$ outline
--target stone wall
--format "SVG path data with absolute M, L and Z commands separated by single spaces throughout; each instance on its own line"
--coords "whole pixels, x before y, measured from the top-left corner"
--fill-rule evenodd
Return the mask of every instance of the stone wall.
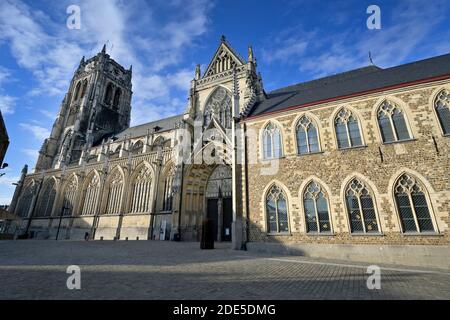
M 257 163 L 248 163 L 249 215 L 249 233 L 250 241 L 313 243 L 392 244 L 449 244 L 450 234 L 448 226 L 450 222 L 450 159 L 450 137 L 443 135 L 433 106 L 434 98 L 439 91 L 450 86 L 448 80 L 429 84 L 398 89 L 370 95 L 297 109 L 247 120 L 247 128 L 256 132 L 257 140 L 253 149 L 248 151 L 248 159 L 258 158 Z M 393 190 L 396 179 L 406 172 L 415 177 L 425 188 L 429 206 L 437 231 L 433 234 L 406 235 L 402 231 L 393 194 Z M 344 190 L 347 184 L 354 177 L 360 178 L 372 191 L 381 232 L 375 235 L 361 235 L 351 234 L 344 199 Z M 326 192 L 329 202 L 330 221 L 332 225 L 332 235 L 311 235 L 306 233 L 302 195 L 305 187 L 313 179 L 321 184 Z M 377 108 L 386 99 L 395 103 L 405 112 L 412 139 L 407 141 L 387 144 L 383 144 L 377 121 Z M 287 195 L 289 224 L 289 232 L 285 234 L 268 235 L 265 202 L 267 192 L 272 184 L 278 184 Z M 363 146 L 344 150 L 338 150 L 334 128 L 335 115 L 342 107 L 346 107 L 358 117 L 363 137 Z M 279 167 L 274 174 L 263 175 L 263 170 L 270 165 L 267 161 L 262 161 L 262 144 L 260 132 L 270 120 L 281 128 L 283 147 L 283 157 L 276 163 Z M 304 155 L 297 155 L 295 130 L 298 119 L 305 114 L 315 121 L 318 128 L 321 148 L 319 153 Z

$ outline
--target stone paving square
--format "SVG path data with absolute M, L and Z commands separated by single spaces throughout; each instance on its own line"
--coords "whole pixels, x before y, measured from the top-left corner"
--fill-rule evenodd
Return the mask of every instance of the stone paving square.
M 142 241 L 97 241 L 93 242 L 75 241 L 0 241 L 0 299 L 200 299 L 252 299 L 275 300 L 312 299 L 450 299 L 450 270 L 426 270 L 418 268 L 406 268 L 381 265 L 381 290 L 369 290 L 366 285 L 368 264 L 343 262 L 292 256 L 277 256 L 251 252 L 229 250 L 229 244 L 216 244 L 216 250 L 200 250 L 198 243 Z M 70 275 L 65 272 L 70 264 L 81 267 L 81 290 L 67 290 L 66 280 Z

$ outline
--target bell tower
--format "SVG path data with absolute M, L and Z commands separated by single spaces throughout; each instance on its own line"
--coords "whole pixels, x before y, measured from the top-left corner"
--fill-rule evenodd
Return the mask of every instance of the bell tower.
M 62 102 L 57 118 L 54 123 L 50 137 L 45 140 L 39 153 L 39 157 L 36 166 L 36 172 L 53 168 L 59 168 L 64 165 L 71 165 L 80 163 L 89 148 L 99 143 L 105 138 L 110 137 L 129 127 L 130 121 L 132 89 L 132 66 L 128 71 L 111 58 L 106 52 L 106 45 L 100 53 L 88 60 L 82 58 L 70 84 L 69 89 Z

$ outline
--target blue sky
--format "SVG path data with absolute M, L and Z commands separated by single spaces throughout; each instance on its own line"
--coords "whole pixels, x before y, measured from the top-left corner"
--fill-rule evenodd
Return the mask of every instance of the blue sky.
M 266 91 L 367 65 L 370 50 L 375 64 L 381 67 L 388 67 L 450 52 L 449 0 L 435 0 L 368 1 L 362 0 L 325 1 L 305 0 L 230 0 L 226 1 L 182 0 L 123 1 L 119 0 L 22 1 L 0 0 L 0 108 L 4 116 L 11 143 L 5 159 L 10 165 L 5 176 L 0 177 L 0 204 L 8 204 L 14 191 L 12 183 L 18 180 L 21 168 L 27 163 L 33 169 L 40 146 L 49 133 L 74 71 L 82 56 L 90 57 L 98 52 L 105 42 L 112 57 L 125 67 L 133 66 L 132 125 L 184 112 L 187 102 L 187 93 L 197 62 L 205 68 L 217 48 L 221 34 L 225 34 L 229 43 L 245 58 L 248 45 L 252 43 Z M 66 26 L 66 8 L 73 3 L 81 7 L 81 30 L 69 30 Z M 375 4 L 381 8 L 382 30 L 367 30 L 367 6 Z

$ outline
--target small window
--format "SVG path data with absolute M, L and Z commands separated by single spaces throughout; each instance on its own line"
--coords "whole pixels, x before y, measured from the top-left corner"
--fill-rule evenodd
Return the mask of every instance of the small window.
M 359 123 L 356 117 L 352 113 L 352 112 L 344 108 L 345 109 L 340 110 L 335 119 L 335 128 L 338 146 L 339 149 L 343 149 L 353 147 L 362 146 L 362 140 L 360 130 Z
M 281 136 L 280 130 L 277 126 L 270 122 L 265 128 L 263 134 L 263 155 L 264 159 L 271 159 L 278 158 L 282 157 Z
M 411 139 L 407 126 L 405 117 L 404 112 L 393 103 L 386 100 L 380 107 L 378 111 L 378 121 L 382 137 L 383 142 L 386 143 L 399 141 Z
M 286 196 L 285 195 L 281 188 L 275 185 L 270 190 L 266 198 L 266 209 L 267 217 L 268 225 L 267 223 L 269 233 L 280 233 L 289 231 L 288 220 L 288 213 Z
M 374 203 L 371 193 L 366 185 L 360 180 L 355 178 L 349 184 L 346 191 L 346 200 L 347 208 L 350 224 L 351 233 L 378 233 L 379 231 L 376 215 Z
M 431 217 L 423 186 L 417 182 L 415 178 L 409 175 L 405 174 L 400 177 L 395 188 L 395 198 L 399 213 L 403 231 L 405 233 L 435 232 Z
M 435 107 L 437 114 L 443 133 L 446 135 L 450 134 L 450 95 L 449 91 L 445 90 L 442 90 L 438 95 L 435 101 Z
M 317 182 L 312 181 L 306 188 L 303 196 L 305 216 L 306 216 L 306 228 L 308 233 L 327 233 L 331 232 L 330 219 L 329 220 L 328 201 L 326 195 L 321 186 Z
M 318 130 L 309 118 L 304 115 L 299 121 L 297 125 L 296 132 L 298 154 L 306 154 L 318 152 L 320 151 L 319 144 L 318 134 Z

